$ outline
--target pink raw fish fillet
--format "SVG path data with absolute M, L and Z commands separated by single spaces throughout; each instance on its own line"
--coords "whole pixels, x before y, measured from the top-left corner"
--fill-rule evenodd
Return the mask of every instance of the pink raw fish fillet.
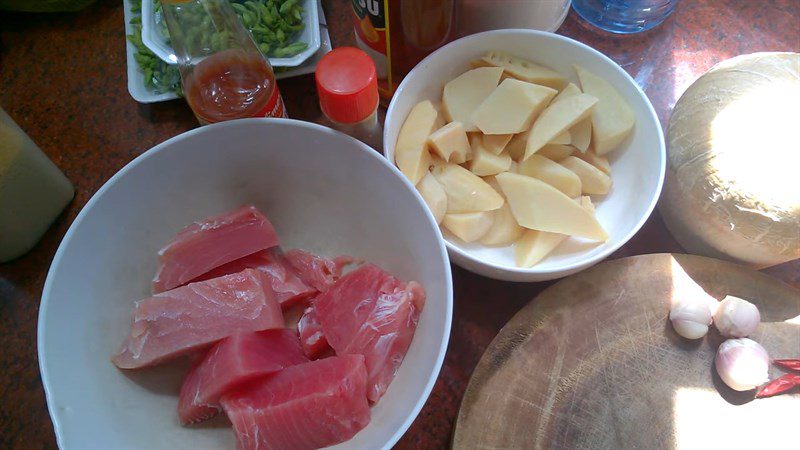
M 319 295 L 313 303 L 325 337 L 337 355 L 354 354 L 364 355 L 368 374 L 367 398 L 374 403 L 383 395 L 394 377 L 410 345 L 425 299 L 425 292 L 417 282 L 404 283 L 372 264 L 366 264 L 340 278 L 328 291 Z
M 239 272 L 247 268 L 260 270 L 269 276 L 271 285 L 281 306 L 285 309 L 304 300 L 316 294 L 317 290 L 307 285 L 298 277 L 293 268 L 282 253 L 279 247 L 274 247 L 267 250 L 263 250 L 241 258 L 216 268 L 194 280 L 199 281 Z
M 215 416 L 222 409 L 218 402 L 221 396 L 245 383 L 276 372 L 293 365 L 304 363 L 310 361 L 303 354 L 297 335 L 292 330 L 282 329 L 237 333 L 221 341 L 212 348 L 201 361 L 190 370 L 182 385 L 178 406 L 178 415 L 183 424 L 195 423 Z
M 273 375 L 250 384 L 222 397 L 221 404 L 233 425 L 239 450 L 262 449 L 298 450 L 325 447 L 348 440 L 369 423 L 370 412 L 366 396 L 366 371 L 363 357 L 359 355 L 338 356 L 289 367 Z
M 304 354 L 309 358 L 316 359 L 323 355 L 331 348 L 323 332 L 322 327 L 318 320 L 315 308 L 312 306 L 305 310 L 297 325 L 300 341 Z
M 254 331 L 283 327 L 283 317 L 266 275 L 259 271 L 247 269 L 242 272 L 184 286 L 135 302 L 131 331 L 112 360 L 119 368 L 130 369 L 153 365 L 210 345 L 239 331 Z
M 294 268 L 299 277 L 308 285 L 322 292 L 330 288 L 341 276 L 343 268 L 348 265 L 356 262 L 354 258 L 346 256 L 340 256 L 331 260 L 300 249 L 294 249 L 286 252 L 285 257 Z
M 159 251 L 160 261 L 159 269 L 153 281 L 152 288 L 154 293 L 162 292 L 185 284 L 217 267 L 261 250 L 279 245 L 277 234 L 269 220 L 252 205 L 246 205 L 235 210 L 194 223 L 181 230 L 172 241 Z

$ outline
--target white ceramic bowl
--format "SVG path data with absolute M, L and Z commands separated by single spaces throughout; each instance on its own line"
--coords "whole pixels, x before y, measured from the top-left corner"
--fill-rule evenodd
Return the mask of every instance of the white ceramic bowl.
M 235 448 L 233 430 L 223 425 L 194 428 L 180 427 L 176 415 L 177 394 L 182 373 L 174 367 L 122 372 L 108 360 L 129 330 L 132 301 L 146 296 L 156 267 L 157 250 L 186 223 L 251 202 L 267 214 L 275 226 L 285 248 L 302 247 L 326 255 L 349 254 L 372 261 L 404 280 L 418 280 L 429 295 L 410 349 L 386 395 L 372 409 L 371 424 L 339 448 L 389 448 L 399 439 L 423 406 L 439 373 L 448 341 L 452 307 L 452 281 L 444 243 L 434 221 L 410 183 L 377 152 L 345 135 L 311 123 L 280 119 L 248 119 L 207 126 L 179 135 L 149 150 L 119 171 L 95 194 L 75 220 L 58 249 L 44 286 L 38 328 L 38 345 L 41 374 L 59 446 L 63 449 Z
M 508 29 L 484 32 L 459 39 L 439 49 L 420 62 L 405 78 L 398 88 L 388 109 L 384 131 L 384 148 L 387 159 L 394 162 L 394 147 L 400 129 L 410 109 L 421 100 L 440 100 L 444 84 L 470 68 L 468 63 L 491 50 L 501 50 L 548 66 L 563 74 L 579 86 L 572 65 L 578 64 L 609 81 L 629 103 L 637 117 L 635 130 L 619 149 L 608 155 L 612 168 L 613 187 L 607 196 L 592 196 L 597 208 L 597 217 L 609 234 L 609 239 L 604 245 L 571 239 L 560 246 L 542 262 L 529 269 L 516 267 L 512 247 L 488 247 L 475 243 L 467 244 L 445 231 L 448 251 L 453 261 L 466 269 L 488 277 L 511 281 L 544 281 L 569 275 L 596 264 L 626 243 L 641 227 L 650 215 L 658 199 L 663 184 L 666 157 L 663 133 L 652 105 L 633 79 L 618 65 L 602 54 L 586 45 L 566 37 L 546 32 L 518 29 Z

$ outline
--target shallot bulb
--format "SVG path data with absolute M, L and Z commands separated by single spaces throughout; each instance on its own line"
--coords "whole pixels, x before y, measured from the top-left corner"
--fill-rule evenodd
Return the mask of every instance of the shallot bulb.
M 731 388 L 737 391 L 747 391 L 755 388 L 768 381 L 769 357 L 767 351 L 759 344 L 751 339 L 741 338 L 737 339 L 729 339 L 722 343 L 718 349 L 715 360 L 716 371 L 724 382 Z
M 758 308 L 753 304 L 740 298 L 732 296 L 727 296 L 721 302 L 714 316 L 714 323 L 721 335 L 730 338 L 739 338 L 747 336 L 753 333 L 760 322 L 760 314 Z
M 681 336 L 688 339 L 697 339 L 701 338 L 707 334 L 708 328 L 712 320 L 712 312 L 706 302 L 700 301 L 685 301 L 675 303 L 671 309 L 669 317 L 676 332 Z

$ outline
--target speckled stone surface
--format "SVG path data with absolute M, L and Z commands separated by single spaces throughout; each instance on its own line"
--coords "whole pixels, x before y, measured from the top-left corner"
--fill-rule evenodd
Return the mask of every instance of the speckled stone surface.
M 36 333 L 38 306 L 47 269 L 60 241 L 73 219 L 92 194 L 122 166 L 155 144 L 198 125 L 182 100 L 144 106 L 135 102 L 127 93 L 122 1 L 101 1 L 80 13 L 47 15 L 0 13 L 0 104 L 76 185 L 76 198 L 29 255 L 0 268 L 0 449 L 55 448 L 55 441 L 38 372 Z M 558 32 L 592 45 L 622 65 L 641 84 L 665 124 L 677 99 L 693 80 L 714 64 L 731 56 L 759 51 L 800 51 L 800 1 L 788 0 L 766 2 L 745 0 L 682 0 L 673 16 L 658 28 L 643 34 L 626 37 L 603 34 L 584 24 L 572 11 Z M 515 284 L 486 279 L 454 267 L 455 311 L 450 345 L 441 373 L 429 400 L 412 426 L 396 447 L 402 449 L 430 449 L 447 447 L 460 400 L 477 360 L 496 333 L 511 316 L 550 283 Z M 636 254 L 681 251 L 656 213 L 630 242 L 611 257 L 616 258 Z M 279 81 L 291 117 L 316 121 L 320 116 L 312 75 Z M 348 0 L 323 0 L 334 45 L 352 44 Z M 767 270 L 771 275 L 800 288 L 800 263 L 795 262 Z

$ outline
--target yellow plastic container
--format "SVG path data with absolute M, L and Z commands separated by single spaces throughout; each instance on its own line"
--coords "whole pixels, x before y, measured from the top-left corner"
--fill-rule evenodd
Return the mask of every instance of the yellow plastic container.
M 0 108 L 0 263 L 9 261 L 26 253 L 36 244 L 58 215 L 74 196 L 74 188 L 63 174 L 4 111 Z

